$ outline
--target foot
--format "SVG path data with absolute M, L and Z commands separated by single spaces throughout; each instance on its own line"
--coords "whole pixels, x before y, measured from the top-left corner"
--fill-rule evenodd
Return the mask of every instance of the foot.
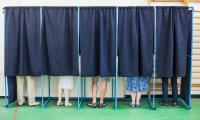
M 101 107 L 105 107 L 109 104 L 103 103 L 101 103 L 97 106 Z
M 57 104 L 57 106 L 62 106 L 63 105 L 62 101 L 58 101 Z
M 68 107 L 72 106 L 72 103 L 66 102 L 65 101 L 65 106 Z
M 40 102 L 29 102 L 29 106 L 36 106 L 40 104 Z
M 24 101 L 17 101 L 17 104 L 20 106 L 24 104 Z
M 176 107 L 178 104 L 177 102 L 173 102 L 173 104 L 172 105 Z
M 130 103 L 129 106 L 131 107 L 135 107 L 135 103 Z
M 139 103 L 134 105 L 136 106 L 134 107 L 141 107 L 141 104 Z
M 165 102 L 161 102 L 161 106 L 167 106 L 169 105 Z
M 92 103 L 88 104 L 89 107 L 96 108 L 98 105 L 95 103 Z

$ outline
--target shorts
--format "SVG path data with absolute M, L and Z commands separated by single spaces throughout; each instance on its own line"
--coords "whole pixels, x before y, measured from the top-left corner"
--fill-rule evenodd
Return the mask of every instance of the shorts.
M 110 79 L 110 77 L 103 77 L 96 76 L 92 77 L 92 81 L 93 80 L 98 82 L 99 80 L 103 81 L 104 80 L 109 81 Z

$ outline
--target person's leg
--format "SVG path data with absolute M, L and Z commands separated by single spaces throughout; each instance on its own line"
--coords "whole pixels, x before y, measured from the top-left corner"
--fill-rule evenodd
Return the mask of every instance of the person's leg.
M 104 102 L 104 100 L 107 88 L 107 80 L 106 79 L 108 78 L 101 78 L 105 80 L 102 81 L 102 84 L 100 94 L 100 104 L 103 104 Z
M 177 81 L 177 77 L 172 77 L 171 80 L 172 91 L 173 101 L 173 105 L 176 106 L 178 101 L 178 88 Z
M 58 97 L 57 106 L 59 106 L 63 105 L 62 101 L 62 97 L 63 89 L 59 88 L 58 91 Z
M 131 98 L 132 100 L 131 105 L 134 105 L 135 107 L 136 101 L 136 94 L 137 96 L 136 92 L 132 92 L 131 94 Z
M 35 97 L 36 93 L 35 95 L 36 87 L 36 83 L 35 85 L 36 81 L 34 78 L 35 77 L 28 76 L 26 77 L 25 77 L 27 81 L 27 87 L 28 93 L 27 91 L 28 95 L 28 100 L 29 106 L 33 106 L 41 104 L 40 103 L 35 101 Z
M 72 105 L 69 101 L 70 93 L 70 89 L 65 89 L 65 106 L 71 106 Z
M 17 76 L 17 101 L 18 105 L 23 105 L 25 101 L 24 97 L 24 93 L 23 95 L 24 91 L 23 92 L 24 84 L 24 76 Z
M 97 92 L 98 90 L 97 82 L 96 78 L 91 78 L 93 79 L 92 82 L 92 103 L 96 103 Z
M 162 102 L 162 105 L 165 106 L 167 105 L 168 91 L 168 78 L 162 78 L 162 91 L 163 95 L 162 100 L 163 98 Z
M 137 92 L 136 99 L 136 107 L 139 107 L 140 105 L 141 92 Z

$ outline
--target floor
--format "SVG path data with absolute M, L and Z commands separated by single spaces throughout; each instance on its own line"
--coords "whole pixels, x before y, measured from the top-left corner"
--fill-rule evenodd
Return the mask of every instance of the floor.
M 67 108 L 63 106 L 59 107 L 56 106 L 56 101 L 51 101 L 48 105 L 43 111 L 40 106 L 32 107 L 28 107 L 27 105 L 21 106 L 20 107 L 13 105 L 11 107 L 7 108 L 3 107 L 4 103 L 4 99 L 2 97 L 0 100 L 0 120 L 200 120 L 200 99 L 192 99 L 192 108 L 191 110 L 187 110 L 183 107 L 182 106 L 174 107 L 170 106 L 166 107 L 157 106 L 157 110 L 151 110 L 148 106 L 146 101 L 142 101 L 142 106 L 139 108 L 131 108 L 126 105 L 128 105 L 128 101 L 120 101 L 119 104 L 118 110 L 114 110 L 113 103 L 112 101 L 108 101 L 109 105 L 105 108 L 93 108 L 93 109 L 86 106 L 86 104 L 90 101 L 87 101 L 83 102 L 83 106 L 82 106 L 79 111 L 76 106 L 77 102 L 76 101 L 72 101 L 72 102 L 74 106 Z M 157 105 L 159 105 L 158 102 Z

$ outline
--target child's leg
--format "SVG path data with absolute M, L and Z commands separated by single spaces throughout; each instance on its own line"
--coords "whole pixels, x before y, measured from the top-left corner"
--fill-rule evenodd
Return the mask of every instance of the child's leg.
M 104 98 L 106 93 L 107 87 L 107 80 L 103 80 L 102 83 L 102 85 L 100 93 L 100 102 L 101 104 L 104 103 Z
M 141 92 L 137 92 L 136 99 L 136 104 L 139 105 L 140 104 Z
M 131 104 L 135 104 L 136 100 L 136 92 L 132 92 L 131 94 L 132 102 Z

